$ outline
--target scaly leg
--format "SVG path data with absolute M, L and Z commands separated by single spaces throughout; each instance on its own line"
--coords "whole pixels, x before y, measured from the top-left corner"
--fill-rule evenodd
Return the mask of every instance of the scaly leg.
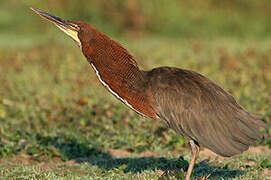
M 199 146 L 197 146 L 193 140 L 190 140 L 189 143 L 191 148 L 191 152 L 192 156 L 190 162 L 185 178 L 185 180 L 190 180 L 190 177 L 192 173 L 193 168 L 197 159 L 199 152 Z

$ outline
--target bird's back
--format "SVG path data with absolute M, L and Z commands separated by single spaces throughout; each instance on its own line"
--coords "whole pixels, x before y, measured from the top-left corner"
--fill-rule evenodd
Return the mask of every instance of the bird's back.
M 167 125 L 178 133 L 187 138 L 195 141 L 207 147 L 218 154 L 225 156 L 231 156 L 242 152 L 248 149 L 249 145 L 253 144 L 262 136 L 258 127 L 266 125 L 258 119 L 258 117 L 250 114 L 241 107 L 230 94 L 225 91 L 213 82 L 201 75 L 192 71 L 175 68 L 165 67 L 161 67 L 152 70 L 148 72 L 149 84 L 158 112 L 159 117 L 164 120 Z

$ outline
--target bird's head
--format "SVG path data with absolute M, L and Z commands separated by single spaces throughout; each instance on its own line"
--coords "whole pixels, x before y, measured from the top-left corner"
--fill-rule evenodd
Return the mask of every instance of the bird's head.
M 74 21 L 64 20 L 58 17 L 52 15 L 46 12 L 33 8 L 30 9 L 34 11 L 34 12 L 53 23 L 64 32 L 74 40 L 78 44 L 81 49 L 82 47 L 82 43 L 92 37 L 91 35 L 95 35 L 93 34 L 96 33 L 95 29 L 85 23 L 77 21 Z

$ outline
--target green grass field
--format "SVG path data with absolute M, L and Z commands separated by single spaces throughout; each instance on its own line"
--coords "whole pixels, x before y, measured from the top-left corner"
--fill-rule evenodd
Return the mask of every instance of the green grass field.
M 26 4 L 12 3 L 24 17 L 18 17 L 9 12 L 7 3 L 3 3 L 0 10 L 0 91 L 0 179 L 169 179 L 182 179 L 190 158 L 190 154 L 187 143 L 183 138 L 175 134 L 172 130 L 166 129 L 161 121 L 155 121 L 141 117 L 121 103 L 105 90 L 97 79 L 94 72 L 81 53 L 79 48 L 63 33 L 31 12 L 28 7 L 36 3 L 28 0 Z M 264 121 L 271 123 L 271 37 L 268 29 L 269 25 L 260 25 L 266 23 L 263 17 L 253 29 L 253 33 L 245 28 L 258 20 L 253 18 L 251 22 L 242 22 L 237 33 L 222 30 L 210 31 L 204 27 L 222 26 L 212 14 L 207 14 L 200 23 L 205 25 L 190 24 L 191 32 L 188 37 L 189 28 L 178 35 L 178 30 L 171 26 L 170 34 L 165 36 L 165 30 L 154 33 L 156 29 L 149 29 L 147 21 L 143 30 L 130 30 L 126 32 L 117 30 L 123 28 L 121 23 L 108 29 L 105 21 L 99 24 L 99 17 L 95 24 L 105 33 L 109 33 L 114 39 L 118 41 L 134 55 L 140 67 L 145 70 L 160 66 L 175 66 L 180 68 L 191 69 L 200 73 L 219 84 L 234 95 L 240 104 L 250 112 L 263 115 Z M 201 153 L 193 174 L 193 178 L 226 179 L 271 179 L 271 124 L 265 135 L 265 140 L 260 141 L 258 146 L 247 152 L 227 159 L 222 159 L 205 152 Z M 202 27 L 202 34 L 210 32 L 209 36 L 194 36 L 198 27 Z M 63 18 L 72 16 L 64 13 L 60 14 Z M 11 19 L 16 19 L 17 24 L 12 26 Z M 243 16 L 236 14 L 236 18 L 242 20 Z M 69 12 L 79 10 L 70 8 Z M 82 16 L 83 20 L 88 21 L 86 17 Z M 241 36 L 243 30 L 245 35 Z

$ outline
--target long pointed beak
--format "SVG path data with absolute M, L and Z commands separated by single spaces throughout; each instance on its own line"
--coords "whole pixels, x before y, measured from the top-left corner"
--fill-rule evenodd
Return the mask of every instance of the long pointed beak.
M 33 11 L 39 15 L 47 20 L 48 20 L 53 23 L 59 28 L 63 31 L 68 35 L 80 45 L 81 44 L 79 39 L 78 36 L 78 31 L 80 30 L 79 26 L 68 21 L 62 19 L 58 17 L 52 15 L 48 13 L 41 10 L 40 10 L 33 8 L 29 8 Z

